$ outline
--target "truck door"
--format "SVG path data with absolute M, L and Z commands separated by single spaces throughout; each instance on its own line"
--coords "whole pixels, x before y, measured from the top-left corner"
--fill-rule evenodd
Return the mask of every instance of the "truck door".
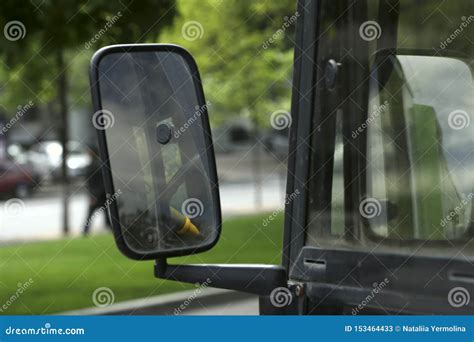
M 295 88 L 292 106 L 294 118 L 290 141 L 291 158 L 289 168 L 288 193 L 301 192 L 287 207 L 283 263 L 290 272 L 290 280 L 305 285 L 306 302 L 302 313 L 313 314 L 333 312 L 352 314 L 373 313 L 473 313 L 470 297 L 474 290 L 473 249 L 474 129 L 473 37 L 474 2 L 447 3 L 435 0 L 381 0 L 357 1 L 321 0 L 317 1 L 300 1 L 299 8 L 302 17 L 298 28 L 295 61 Z

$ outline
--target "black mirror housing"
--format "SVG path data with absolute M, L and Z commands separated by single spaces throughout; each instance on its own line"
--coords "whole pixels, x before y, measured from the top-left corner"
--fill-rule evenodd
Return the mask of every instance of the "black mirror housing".
M 108 199 L 107 203 L 116 244 L 122 253 L 133 259 L 153 259 L 187 255 L 205 251 L 217 244 L 221 228 L 221 214 L 216 167 L 208 115 L 209 104 L 205 101 L 201 81 L 196 63 L 190 53 L 178 46 L 165 44 L 111 45 L 101 49 L 93 56 L 90 68 L 90 79 L 94 110 L 92 121 L 98 135 L 101 164 Z

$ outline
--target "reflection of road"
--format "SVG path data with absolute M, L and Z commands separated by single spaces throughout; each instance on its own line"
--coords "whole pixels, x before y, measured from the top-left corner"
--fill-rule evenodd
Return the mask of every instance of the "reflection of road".
M 61 225 L 62 205 L 60 195 L 56 193 L 47 197 L 27 199 L 23 202 L 25 206 L 18 206 L 8 212 L 5 207 L 5 202 L 0 202 L 0 244 L 21 240 L 49 239 L 61 237 Z M 284 190 L 277 179 L 263 183 L 262 190 L 263 208 L 256 208 L 253 199 L 255 188 L 252 183 L 226 184 L 221 185 L 221 197 L 222 211 L 224 216 L 273 210 L 279 207 L 283 202 L 283 194 Z M 75 236 L 79 235 L 86 217 L 87 203 L 87 197 L 85 193 L 81 193 L 72 197 L 70 201 L 70 222 L 71 235 Z M 101 232 L 104 228 L 104 215 L 97 215 L 91 227 L 92 232 Z

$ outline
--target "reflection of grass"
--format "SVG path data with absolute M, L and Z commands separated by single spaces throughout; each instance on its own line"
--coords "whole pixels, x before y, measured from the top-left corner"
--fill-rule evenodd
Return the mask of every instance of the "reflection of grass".
M 127 259 L 116 250 L 112 237 L 107 234 L 93 237 L 25 244 L 21 246 L 13 246 L 0 249 L 0 309 L 16 291 L 18 282 L 24 283 L 32 277 L 33 283 L 9 307 L 0 314 L 47 314 L 85 307 L 92 307 L 92 292 L 99 287 L 108 287 L 114 292 L 115 302 L 188 289 L 193 286 L 175 282 L 158 280 L 153 277 L 153 261 L 138 262 Z M 283 222 L 281 215 L 267 227 L 262 227 L 262 221 L 265 215 L 256 216 L 233 218 L 224 222 L 222 236 L 217 246 L 211 251 L 201 254 L 173 260 L 171 262 L 216 263 L 280 263 L 281 241 Z

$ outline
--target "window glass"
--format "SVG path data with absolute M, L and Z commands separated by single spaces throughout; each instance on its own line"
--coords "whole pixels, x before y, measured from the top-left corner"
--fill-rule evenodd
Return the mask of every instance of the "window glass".
M 473 126 L 468 125 L 472 118 L 470 113 L 474 113 L 474 97 L 472 73 L 469 61 L 452 57 L 416 55 L 405 55 L 401 52 L 382 57 L 379 63 L 388 67 L 375 67 L 376 71 L 382 69 L 382 75 L 373 75 L 374 83 L 371 89 L 369 107 L 377 108 L 368 127 L 367 164 L 367 209 L 373 208 L 374 212 L 366 212 L 365 208 L 361 207 L 362 215 L 367 216 L 367 224 L 373 232 L 380 236 L 396 239 L 442 240 L 468 238 L 468 230 L 472 215 L 471 205 L 473 185 L 472 158 L 471 154 L 474 136 Z
M 349 4 L 344 1 L 322 1 L 317 73 L 324 75 L 324 67 L 331 58 L 339 63 L 338 84 L 333 93 L 325 90 L 322 80 L 316 85 L 317 101 L 314 114 L 308 223 L 306 245 L 425 254 L 447 254 L 459 257 L 460 245 L 464 255 L 470 254 L 474 215 L 473 204 L 474 178 L 474 92 L 473 74 L 474 46 L 472 42 L 474 28 L 474 2 L 451 2 L 430 0 L 368 1 Z M 344 179 L 350 172 L 352 179 Z

